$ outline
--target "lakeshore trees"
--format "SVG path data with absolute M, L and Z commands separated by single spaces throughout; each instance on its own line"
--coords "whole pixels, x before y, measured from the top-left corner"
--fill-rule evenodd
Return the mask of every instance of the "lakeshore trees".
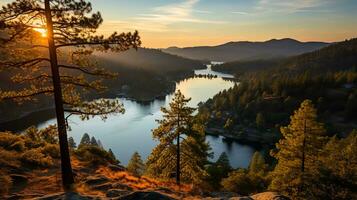
M 100 12 L 92 13 L 91 3 L 84 0 L 70 0 L 66 1 L 58 0 L 17 0 L 2 7 L 0 11 L 0 29 L 1 33 L 0 48 L 2 60 L 0 64 L 0 71 L 6 70 L 13 74 L 12 81 L 17 85 L 6 91 L 0 90 L 0 101 L 13 99 L 19 102 L 36 99 L 37 95 L 54 95 L 54 100 L 56 111 L 61 158 L 62 180 L 64 188 L 68 188 L 74 182 L 70 160 L 68 147 L 65 112 L 80 115 L 83 120 L 95 115 L 100 115 L 104 118 L 111 113 L 123 112 L 122 105 L 117 101 L 103 99 L 90 102 L 83 100 L 81 92 L 92 90 L 101 92 L 105 88 L 97 78 L 113 78 L 115 74 L 107 72 L 89 60 L 89 56 L 94 50 L 99 51 L 123 51 L 140 46 L 140 39 L 137 32 L 119 34 L 115 32 L 107 38 L 96 34 L 96 30 L 103 21 Z M 93 79 L 87 79 L 88 75 L 97 77 Z

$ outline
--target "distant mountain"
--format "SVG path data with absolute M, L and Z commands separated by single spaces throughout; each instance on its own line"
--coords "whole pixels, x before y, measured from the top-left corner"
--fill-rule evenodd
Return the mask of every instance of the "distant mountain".
M 224 44 L 216 46 L 211 46 L 189 47 L 184 48 L 172 47 L 163 50 L 164 52 L 192 59 L 200 60 L 221 61 L 226 62 L 235 61 L 265 59 L 269 59 L 281 57 L 287 57 L 297 55 L 308 52 L 311 52 L 327 46 L 329 45 L 329 43 L 319 42 L 302 42 L 292 39 L 287 38 L 285 39 L 279 39 L 281 40 L 273 39 L 268 41 L 262 42 L 251 42 L 247 41 L 235 42 L 231 42 Z
M 262 60 L 240 61 L 228 62 L 221 65 L 217 65 L 212 67 L 213 70 L 223 72 L 237 74 L 244 74 L 242 73 L 272 70 L 283 72 L 302 72 L 307 71 L 318 74 L 329 71 L 336 71 L 352 69 L 357 67 L 357 38 L 336 43 L 315 51 L 287 58 L 273 59 Z

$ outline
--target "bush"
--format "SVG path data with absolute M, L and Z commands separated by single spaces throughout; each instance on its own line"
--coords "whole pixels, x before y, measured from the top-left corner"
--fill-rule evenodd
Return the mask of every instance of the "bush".
M 23 139 L 21 136 L 17 135 L 8 132 L 4 132 L 0 134 L 0 147 L 1 147 L 7 150 L 13 150 L 21 152 L 22 151 L 25 149 L 25 144 Z
M 58 145 L 46 143 L 44 147 L 41 148 L 41 153 L 42 153 L 47 156 L 49 156 L 53 158 L 60 158 L 60 150 Z
M 48 167 L 52 165 L 53 163 L 52 158 L 48 156 L 47 156 L 41 152 L 41 148 L 37 148 L 39 149 L 32 149 L 28 150 L 22 154 L 21 159 L 22 162 L 32 168 L 44 167 Z
M 228 177 L 222 180 L 221 184 L 222 184 L 224 190 L 232 192 L 235 192 L 242 195 L 249 195 L 253 193 L 257 193 L 265 190 L 267 184 L 264 178 L 263 177 L 253 173 L 249 173 L 249 172 L 243 169 L 241 169 L 234 172 L 230 173 Z
M 89 145 L 84 145 L 86 146 L 82 146 L 75 151 L 76 155 L 78 156 L 80 160 L 88 162 L 90 164 L 96 165 L 112 163 L 110 164 L 118 164 L 119 162 L 115 157 L 105 150 L 97 146 Z
M 10 176 L 9 176 L 2 172 L 0 172 L 0 195 L 3 195 L 7 193 L 10 188 L 12 184 L 12 182 Z
M 0 169 L 11 168 L 18 168 L 20 165 L 20 163 L 18 159 L 19 157 L 19 153 L 15 151 L 8 151 L 0 147 Z

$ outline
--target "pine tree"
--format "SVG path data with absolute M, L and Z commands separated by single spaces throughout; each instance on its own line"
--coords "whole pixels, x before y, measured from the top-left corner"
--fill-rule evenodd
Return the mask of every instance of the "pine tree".
M 163 119 L 158 121 L 160 126 L 153 131 L 153 137 L 160 142 L 153 150 L 148 159 L 147 165 L 149 174 L 165 178 L 171 178 L 174 174 L 177 184 L 180 184 L 181 176 L 186 181 L 199 183 L 203 179 L 206 174 L 204 167 L 205 162 L 206 164 L 209 148 L 208 144 L 205 141 L 204 128 L 200 123 L 196 123 L 193 117 L 193 113 L 195 109 L 187 106 L 190 99 L 186 99 L 180 91 L 176 91 L 173 101 L 169 105 L 169 109 L 165 108 L 161 109 L 163 113 Z
M 258 152 L 255 152 L 253 155 L 249 165 L 249 172 L 252 173 L 264 173 L 267 169 L 267 165 L 266 165 L 264 157 Z
M 5 91 L 0 91 L 0 100 L 14 99 L 18 102 L 35 99 L 37 95 L 53 95 L 56 113 L 61 157 L 62 181 L 65 189 L 69 188 L 74 182 L 69 154 L 66 125 L 65 112 L 80 115 L 83 120 L 91 116 L 100 115 L 104 118 L 109 114 L 115 112 L 123 112 L 122 105 L 117 101 L 103 99 L 90 102 L 83 101 L 80 88 L 87 90 L 101 91 L 105 89 L 102 85 L 100 80 L 89 81 L 84 74 L 104 78 L 111 78 L 115 76 L 98 67 L 88 59 L 93 50 L 102 51 L 112 50 L 117 51 L 125 51 L 132 47 L 137 48 L 140 44 L 140 39 L 137 32 L 120 34 L 114 33 L 107 38 L 95 33 L 103 20 L 100 13 L 92 13 L 91 3 L 84 0 L 17 0 L 2 7 L 0 11 L 0 28 L 5 36 L 0 38 L 0 52 L 2 59 L 0 66 L 0 70 L 6 69 L 13 72 L 9 74 L 15 74 L 11 79 L 16 85 L 17 90 Z M 42 38 L 38 31 L 44 32 Z
M 92 136 L 90 141 L 90 145 L 97 146 L 99 147 L 96 139 L 94 139 L 96 138 Z
M 69 148 L 73 150 L 73 149 L 77 148 L 76 144 L 73 138 L 74 137 L 70 137 L 69 136 L 68 141 Z
M 133 175 L 138 177 L 143 175 L 145 168 L 145 166 L 143 162 L 139 153 L 137 152 L 135 152 L 132 156 L 128 164 L 127 169 L 129 172 L 133 174 Z
M 90 136 L 86 133 L 82 136 L 81 141 L 79 145 L 79 149 L 80 148 L 84 146 L 90 145 L 91 143 Z
M 348 137 L 338 140 L 336 136 L 332 137 L 321 152 L 319 157 L 318 164 L 319 166 L 318 171 L 320 173 L 314 176 L 314 183 L 311 189 L 316 199 L 347 199 L 357 199 L 357 190 L 356 192 L 357 184 L 357 130 L 351 132 Z
M 308 190 L 309 177 L 316 173 L 318 152 L 322 149 L 325 142 L 325 130 L 322 123 L 317 122 L 317 112 L 310 100 L 305 100 L 291 118 L 290 124 L 286 127 L 281 127 L 281 132 L 283 137 L 276 146 L 277 152 L 272 154 L 278 161 L 278 162 L 272 174 L 272 178 L 271 189 L 280 191 L 287 195 L 297 199 L 301 198 L 305 198 L 309 197 Z

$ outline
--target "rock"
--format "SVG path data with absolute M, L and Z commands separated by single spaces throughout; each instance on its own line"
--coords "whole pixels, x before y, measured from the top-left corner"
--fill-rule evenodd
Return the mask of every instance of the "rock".
M 111 180 L 108 179 L 108 178 L 102 175 L 99 175 L 95 176 L 91 176 L 87 177 L 85 181 L 84 182 L 88 185 L 90 186 L 97 185 L 101 184 L 106 183 Z
M 157 192 L 133 192 L 133 193 L 117 198 L 117 200 L 175 200 L 175 199 Z
M 134 190 L 129 186 L 125 184 L 121 183 L 115 183 L 111 186 L 116 189 L 120 189 L 130 191 Z
M 224 199 L 228 199 L 232 197 L 235 197 L 240 196 L 236 193 L 230 192 L 212 192 L 208 194 L 210 195 L 208 196 L 212 197 Z
M 263 192 L 265 193 L 260 193 L 252 196 L 250 197 L 254 200 L 289 200 L 291 199 L 287 197 L 274 192 Z
M 61 193 L 57 193 L 44 196 L 38 198 L 34 198 L 34 199 L 41 200 L 88 200 L 101 199 L 100 197 L 94 196 L 84 196 L 74 192 L 65 192 L 67 193 L 62 192 Z
M 103 184 L 96 185 L 90 186 L 90 187 L 95 190 L 106 191 L 113 188 L 113 185 L 110 183 L 105 183 Z
M 131 192 L 130 191 L 117 189 L 111 189 L 107 191 L 106 196 L 110 198 L 124 196 L 122 195 L 127 195 Z
M 125 171 L 126 170 L 125 167 L 118 165 L 109 164 L 107 167 L 111 170 L 117 172 L 121 171 Z

